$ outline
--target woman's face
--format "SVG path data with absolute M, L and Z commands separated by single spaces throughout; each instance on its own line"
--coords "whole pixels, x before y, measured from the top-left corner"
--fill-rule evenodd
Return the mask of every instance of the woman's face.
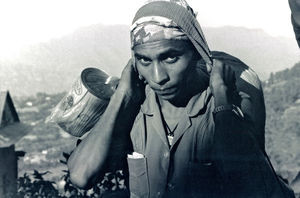
M 139 45 L 134 48 L 134 51 L 136 66 L 139 73 L 146 81 L 149 85 L 161 99 L 170 101 L 178 99 L 181 96 L 188 93 L 189 88 L 187 83 L 189 79 L 194 71 L 195 66 L 196 62 L 194 57 L 195 51 L 191 43 L 185 41 L 165 40 L 155 42 Z

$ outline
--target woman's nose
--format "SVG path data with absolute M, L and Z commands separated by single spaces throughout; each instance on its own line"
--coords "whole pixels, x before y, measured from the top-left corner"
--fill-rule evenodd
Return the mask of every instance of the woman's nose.
M 166 83 L 169 79 L 168 73 L 167 72 L 163 66 L 159 63 L 158 62 L 154 62 L 153 69 L 153 82 L 157 84 L 162 85 Z

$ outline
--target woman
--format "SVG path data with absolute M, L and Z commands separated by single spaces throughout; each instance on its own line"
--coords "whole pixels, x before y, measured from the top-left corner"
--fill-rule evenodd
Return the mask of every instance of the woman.
M 140 8 L 135 16 L 131 30 L 132 58 L 123 71 L 119 85 L 100 121 L 96 125 L 87 136 L 73 152 L 68 162 L 72 182 L 80 187 L 88 188 L 105 169 L 108 161 L 117 163 L 127 158 L 127 164 L 129 172 L 129 188 L 131 197 L 276 197 L 284 197 L 280 184 L 265 155 L 264 148 L 264 127 L 265 115 L 263 99 L 260 82 L 255 73 L 237 59 L 224 53 L 217 52 L 211 53 L 206 42 L 200 26 L 193 11 L 185 1 L 181 0 L 174 1 L 150 1 Z M 213 60 L 213 54 L 223 61 Z

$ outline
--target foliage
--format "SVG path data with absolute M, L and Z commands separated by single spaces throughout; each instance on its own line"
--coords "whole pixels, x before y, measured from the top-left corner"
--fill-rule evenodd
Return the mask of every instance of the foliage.
M 286 80 L 295 78 L 299 78 L 300 76 L 300 62 L 298 63 L 296 63 L 292 68 L 281 71 L 275 73 L 271 73 L 270 76 L 269 81 L 268 79 L 268 84 L 274 84 L 274 83 Z
M 125 179 L 124 175 L 121 170 L 114 173 L 106 173 L 103 178 L 99 179 L 101 180 L 89 190 L 83 190 L 78 188 L 71 183 L 69 171 L 63 170 L 64 175 L 61 178 L 64 184 L 63 189 L 59 189 L 56 183 L 52 181 L 47 180 L 43 177 L 47 174 L 52 174 L 48 171 L 42 173 L 34 169 L 33 175 L 29 175 L 26 173 L 22 176 L 18 178 L 18 190 L 17 197 L 36 198 L 61 198 L 65 197 L 70 198 L 80 198 L 89 197 L 94 198 L 115 197 L 117 198 L 128 197 L 128 192 L 125 185 Z M 61 164 L 66 164 L 69 154 L 63 153 L 65 160 L 61 160 Z
M 29 175 L 25 173 L 23 176 L 18 178 L 18 190 L 17 197 L 40 198 L 60 197 L 58 192 L 56 188 L 54 186 L 54 182 L 50 181 L 44 180 L 43 175 L 50 173 L 48 172 L 40 173 L 34 169 L 34 173 L 32 174 L 33 178 L 32 180 Z

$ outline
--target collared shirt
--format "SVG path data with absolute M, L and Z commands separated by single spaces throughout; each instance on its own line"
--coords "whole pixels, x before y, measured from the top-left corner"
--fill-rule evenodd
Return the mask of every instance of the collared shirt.
M 146 99 L 135 121 L 130 134 L 134 152 L 140 153 L 138 158 L 127 158 L 129 171 L 129 189 L 132 197 L 205 197 L 284 197 L 284 188 L 278 179 L 264 151 L 264 132 L 265 112 L 263 96 L 259 79 L 253 71 L 236 58 L 221 52 L 214 52 L 214 56 L 230 63 L 237 76 L 236 84 L 240 99 L 240 106 L 245 116 L 243 120 L 231 112 L 220 112 L 214 118 L 213 113 L 214 107 L 214 99 L 209 88 L 203 92 L 192 97 L 187 106 L 186 111 L 180 120 L 171 146 L 169 147 L 156 95 L 148 86 L 146 90 Z
M 127 159 L 129 172 L 129 189 L 131 198 L 158 197 L 171 198 L 182 197 L 186 198 L 203 197 L 216 198 L 225 197 L 284 197 L 284 193 L 291 192 L 283 187 L 272 168 L 263 150 L 254 136 L 253 130 L 255 129 L 252 122 L 248 122 L 230 111 L 220 112 L 213 117 L 214 103 L 214 99 L 209 88 L 203 92 L 192 97 L 187 106 L 186 111 L 179 123 L 171 147 L 169 146 L 162 119 L 157 99 L 155 93 L 148 87 L 145 101 L 135 121 L 130 134 L 136 158 L 128 157 Z
M 189 197 L 198 191 L 203 195 L 207 196 L 213 192 L 217 193 L 219 185 L 216 185 L 218 178 L 213 164 L 210 158 L 213 140 L 214 125 L 212 113 L 214 106 L 212 95 L 209 89 L 192 97 L 187 106 L 184 114 L 178 124 L 171 146 L 169 146 L 162 119 L 157 99 L 155 93 L 150 88 L 146 88 L 147 96 L 139 114 L 136 119 L 131 132 L 131 137 L 134 151 L 145 157 L 133 159 L 128 157 L 129 175 L 130 173 L 129 184 L 131 197 L 158 197 L 162 196 L 175 197 Z

